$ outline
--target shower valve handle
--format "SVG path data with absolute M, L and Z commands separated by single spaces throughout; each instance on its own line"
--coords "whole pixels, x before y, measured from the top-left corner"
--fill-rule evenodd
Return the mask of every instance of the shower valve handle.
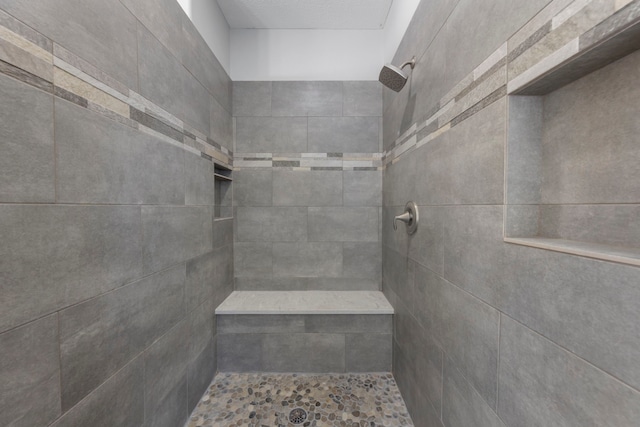
M 406 204 L 405 208 L 405 212 L 400 215 L 394 217 L 393 222 L 393 226 L 394 230 L 397 230 L 397 221 L 401 221 L 405 223 L 408 235 L 414 234 L 417 230 L 419 218 L 418 207 L 412 200 Z

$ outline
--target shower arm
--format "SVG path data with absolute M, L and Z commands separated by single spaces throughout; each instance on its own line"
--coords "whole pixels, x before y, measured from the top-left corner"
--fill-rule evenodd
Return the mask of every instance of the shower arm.
M 410 65 L 412 70 L 413 69 L 414 69 L 416 63 L 416 59 L 415 56 L 410 60 L 405 62 L 398 68 L 402 69 L 408 65 Z

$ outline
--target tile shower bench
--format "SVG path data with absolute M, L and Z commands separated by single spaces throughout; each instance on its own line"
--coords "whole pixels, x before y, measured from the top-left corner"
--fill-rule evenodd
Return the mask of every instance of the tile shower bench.
M 216 309 L 218 369 L 222 372 L 302 372 L 325 373 L 356 372 L 391 372 L 392 351 L 393 308 L 380 291 L 235 291 Z

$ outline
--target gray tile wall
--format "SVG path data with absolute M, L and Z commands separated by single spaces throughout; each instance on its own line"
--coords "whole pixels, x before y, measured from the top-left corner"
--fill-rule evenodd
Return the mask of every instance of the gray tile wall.
M 214 195 L 213 162 L 126 123 L 125 119 L 87 109 L 3 74 L 0 78 L 0 148 L 0 232 L 2 242 L 0 278 L 0 426 L 181 426 L 217 371 L 214 309 L 233 289 L 233 220 L 213 220 Z M 138 92 L 221 145 L 232 149 L 231 81 L 175 0 L 119 1 L 55 2 L 38 1 L 28 4 L 0 0 L 0 25 L 18 25 L 28 35 L 38 31 L 50 39 L 35 40 L 50 53 L 54 42 L 87 61 L 122 87 Z
M 348 163 L 350 158 L 371 158 L 380 151 L 382 103 L 380 83 L 367 81 L 321 82 L 233 82 L 233 112 L 235 124 L 235 158 L 249 160 L 269 157 L 269 167 L 239 167 L 234 171 L 235 247 L 235 287 L 240 290 L 332 289 L 337 290 L 381 289 L 381 242 L 382 171 L 375 167 L 361 169 Z M 309 156 L 314 157 L 313 166 L 299 166 Z M 278 163 L 277 157 L 287 158 L 287 163 Z
M 508 103 L 504 96 L 388 166 L 384 170 L 382 226 L 383 291 L 396 310 L 393 371 L 416 426 L 636 426 L 640 401 L 640 355 L 639 268 L 503 243 L 505 151 Z M 419 58 L 409 84 L 398 94 L 384 89 L 384 147 L 392 147 L 397 137 L 433 114 L 440 99 L 548 4 L 550 9 L 540 26 L 573 2 L 569 0 L 512 1 L 489 0 L 479 9 L 474 1 L 422 0 L 395 58 L 398 64 L 414 54 Z M 634 149 L 616 151 L 607 144 L 637 133 L 637 120 L 614 120 L 617 127 L 610 136 L 595 118 L 618 116 L 614 107 L 595 115 L 589 103 L 620 98 L 631 115 L 637 108 L 637 97 L 631 102 L 636 86 L 625 80 L 632 77 L 623 65 L 616 96 L 607 92 L 573 105 L 572 98 L 550 99 L 550 106 L 574 117 L 581 126 L 575 133 L 576 144 L 561 143 L 553 146 L 591 177 L 613 164 L 621 164 L 621 180 L 578 181 L 580 194 L 592 191 L 609 197 L 634 195 L 629 189 L 638 178 Z M 598 239 L 615 244 L 637 234 L 636 201 L 616 198 L 617 205 L 597 205 L 612 199 L 582 198 L 593 205 L 543 206 L 535 213 L 527 206 L 512 206 L 527 215 L 541 215 L 545 220 L 540 226 L 548 235 Z M 391 221 L 409 199 L 419 204 L 421 223 L 415 236 L 393 230 Z M 593 163 L 583 158 L 590 133 L 601 134 L 596 149 L 608 151 Z M 612 14 L 613 2 L 592 2 L 584 18 Z M 521 164 L 521 187 L 540 185 L 530 173 L 537 165 Z M 540 193 L 523 194 L 509 193 L 510 202 L 533 203 Z M 544 196 L 549 200 L 566 190 L 548 180 Z M 539 105 L 530 105 L 527 114 L 540 119 Z M 602 232 L 603 223 L 618 224 L 605 238 Z M 571 185 L 560 175 L 551 178 Z M 638 63 L 630 55 L 627 66 Z M 515 229 L 524 224 L 507 224 Z M 626 138 L 627 145 L 638 141 Z M 533 158 L 543 153 L 527 153 Z M 567 169 L 555 168 L 561 175 Z M 566 26 L 582 25 L 573 21 Z

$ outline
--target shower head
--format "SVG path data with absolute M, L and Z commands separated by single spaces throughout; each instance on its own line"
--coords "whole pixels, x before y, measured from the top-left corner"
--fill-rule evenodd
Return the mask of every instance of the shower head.
M 384 65 L 379 75 L 379 80 L 382 84 L 391 89 L 398 92 L 404 87 L 409 76 L 401 70 L 408 65 L 410 65 L 412 70 L 415 66 L 416 61 L 414 56 L 410 61 L 406 61 L 399 67 L 389 64 Z

